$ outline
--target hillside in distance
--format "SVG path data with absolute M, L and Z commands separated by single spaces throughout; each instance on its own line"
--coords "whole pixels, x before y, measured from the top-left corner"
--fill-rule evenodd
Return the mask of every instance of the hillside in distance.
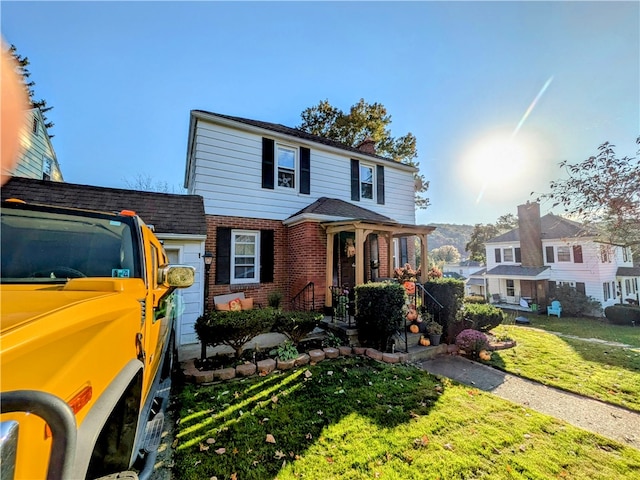
M 429 224 L 436 227 L 436 230 L 428 236 L 428 250 L 430 251 L 445 245 L 452 245 L 457 248 L 461 255 L 462 259 L 468 258 L 468 254 L 465 250 L 465 246 L 469 241 L 474 228 L 474 225 L 443 224 L 439 223 Z

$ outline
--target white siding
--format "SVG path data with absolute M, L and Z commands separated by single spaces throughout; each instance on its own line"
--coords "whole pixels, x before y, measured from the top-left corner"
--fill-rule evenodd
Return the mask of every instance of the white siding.
M 21 155 L 13 172 L 14 175 L 24 177 L 38 179 L 43 179 L 43 173 L 44 159 L 48 157 L 52 161 L 50 178 L 54 181 L 62 181 L 62 177 L 56 157 L 55 153 L 49 140 L 47 131 L 44 127 L 42 117 L 38 109 L 33 109 L 28 112 L 28 121 L 27 128 L 23 129 L 20 136 L 21 150 Z M 38 122 L 37 131 L 33 133 L 33 124 L 35 118 Z
M 204 241 L 200 240 L 183 240 L 163 238 L 162 234 L 158 233 L 158 238 L 162 240 L 166 250 L 177 250 L 179 263 L 192 266 L 196 268 L 196 275 L 194 284 L 190 288 L 176 290 L 180 298 L 179 303 L 182 307 L 182 312 L 177 325 L 177 346 L 192 344 L 198 342 L 194 329 L 194 326 L 197 319 L 203 312 L 203 306 L 204 264 L 201 255 L 204 251 Z
M 291 139 L 283 143 L 296 147 L 303 146 L 310 148 L 311 158 L 310 195 L 299 194 L 296 189 L 282 188 L 262 189 L 262 137 L 257 134 L 249 133 L 199 120 L 196 127 L 192 161 L 195 166 L 189 193 L 203 195 L 206 214 L 283 220 L 322 197 L 329 197 L 351 202 L 350 161 L 349 151 L 342 155 L 320 145 L 305 143 Z M 406 224 L 415 224 L 414 191 L 413 173 L 395 167 L 393 163 L 385 162 L 385 205 L 380 205 L 373 201 L 362 201 L 353 203 Z

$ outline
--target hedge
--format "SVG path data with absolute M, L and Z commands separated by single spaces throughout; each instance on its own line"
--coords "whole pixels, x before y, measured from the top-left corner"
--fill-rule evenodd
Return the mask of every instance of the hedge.
M 373 348 L 383 351 L 388 351 L 389 343 L 393 335 L 400 332 L 404 325 L 405 319 L 405 290 L 399 283 L 378 282 L 355 286 L 356 313 L 355 317 L 359 340 L 362 346 Z

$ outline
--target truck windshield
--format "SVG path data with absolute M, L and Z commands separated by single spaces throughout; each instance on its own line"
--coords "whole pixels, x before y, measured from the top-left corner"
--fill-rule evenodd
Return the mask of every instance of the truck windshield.
M 1 283 L 62 283 L 71 278 L 88 277 L 115 277 L 126 278 L 141 277 L 140 258 L 134 253 L 138 251 L 133 218 L 106 214 L 7 203 L 3 205 L 1 213 Z

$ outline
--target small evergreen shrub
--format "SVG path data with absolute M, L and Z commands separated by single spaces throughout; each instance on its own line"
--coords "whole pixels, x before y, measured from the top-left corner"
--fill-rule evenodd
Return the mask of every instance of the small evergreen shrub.
M 636 306 L 622 305 L 613 305 L 605 308 L 604 313 L 608 321 L 617 325 L 631 325 L 640 326 L 640 307 Z
M 283 295 L 280 291 L 274 291 L 270 293 L 269 293 L 267 297 L 267 302 L 268 306 L 274 309 L 279 309 L 282 301 Z
M 484 297 L 480 295 L 470 295 L 464 297 L 464 303 L 467 304 L 486 304 L 488 300 Z
M 489 342 L 487 336 L 483 333 L 477 330 L 471 329 L 465 329 L 457 335 L 455 342 L 459 349 L 464 351 L 468 355 L 474 358 L 478 358 L 479 353 L 483 350 L 487 350 L 489 347 Z
M 200 342 L 213 346 L 222 344 L 230 346 L 235 351 L 236 359 L 241 357 L 243 345 L 257 335 L 271 331 L 275 321 L 275 313 L 272 308 L 234 311 L 211 311 L 208 316 L 202 316 L 197 319 L 195 326 L 195 330 Z
M 356 302 L 356 313 L 355 317 L 359 340 L 362 346 L 377 349 L 381 351 L 386 351 L 393 335 L 401 331 L 405 321 L 404 315 L 405 297 L 405 290 L 399 283 L 378 282 L 355 286 Z
M 575 317 L 584 316 L 600 316 L 602 312 L 602 306 L 597 300 L 578 291 L 575 288 L 568 285 L 560 285 L 556 287 L 552 300 L 559 300 L 562 306 L 562 316 L 571 316 Z
M 492 305 L 488 304 L 466 304 L 463 314 L 465 320 L 469 322 L 470 328 L 484 332 L 486 332 L 500 325 L 507 317 L 503 310 Z
M 275 332 L 281 333 L 288 337 L 296 346 L 311 332 L 317 327 L 322 319 L 322 314 L 317 312 L 301 311 L 290 311 L 284 312 L 278 311 L 275 317 L 275 321 L 272 330 Z
M 461 317 L 459 314 L 463 304 L 464 294 L 464 282 L 450 278 L 439 278 L 428 281 L 424 284 L 424 288 L 431 296 L 425 294 L 424 303 L 420 308 L 433 316 L 443 327 L 443 337 L 447 343 L 453 343 L 455 336 L 459 330 Z M 443 306 L 441 308 L 438 303 Z

